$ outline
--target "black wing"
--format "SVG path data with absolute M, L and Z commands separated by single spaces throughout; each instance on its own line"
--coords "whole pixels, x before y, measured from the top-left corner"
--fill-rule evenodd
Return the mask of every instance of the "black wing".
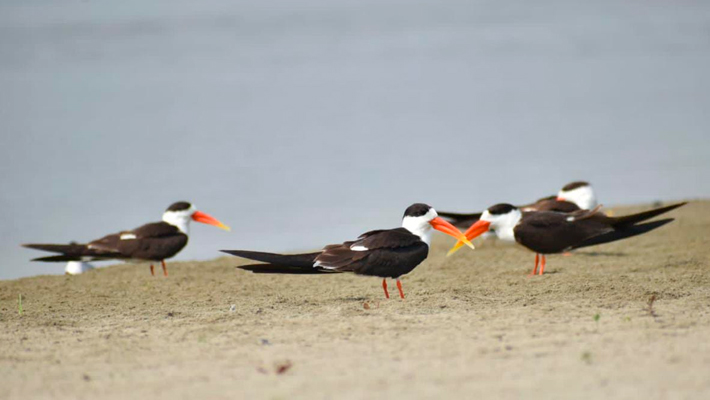
M 686 202 L 679 203 L 638 213 L 619 217 L 609 217 L 610 223 L 617 228 L 624 228 L 647 220 L 670 211 L 687 204 Z
M 331 269 L 340 269 L 348 266 L 369 256 L 374 251 L 380 249 L 394 249 L 413 245 L 421 241 L 419 237 L 414 235 L 404 228 L 395 228 L 397 229 L 370 231 L 362 235 L 355 241 L 348 241 L 341 244 L 327 245 L 315 259 L 315 265 L 321 267 Z
M 360 236 L 357 241 L 351 242 L 353 246 L 362 246 L 369 249 L 391 248 L 406 247 L 422 241 L 421 239 L 404 228 L 397 228 L 395 229 L 371 231 Z
M 389 230 L 377 230 L 364 233 L 357 240 L 327 246 L 318 253 L 312 253 L 289 255 L 239 250 L 221 250 L 227 253 L 265 263 L 237 267 L 257 273 L 315 274 L 322 273 L 352 272 L 357 274 L 396 278 L 409 272 L 424 260 L 428 254 L 428 245 L 420 240 L 418 236 L 412 234 L 404 228 L 398 228 Z
M 562 252 L 572 248 L 586 240 L 592 237 L 614 231 L 613 227 L 608 224 L 607 217 L 597 213 L 597 210 L 582 210 L 569 214 L 544 211 L 525 213 L 522 220 L 514 229 L 516 242 L 538 253 L 546 254 Z
M 131 231 L 126 231 L 108 235 L 87 244 L 72 243 L 67 245 L 49 244 L 24 244 L 25 247 L 58 253 L 62 255 L 38 258 L 34 261 L 70 261 L 89 260 L 128 259 L 161 260 L 175 256 L 187 243 L 188 237 L 175 226 L 162 222 L 157 222 L 144 225 Z
M 526 207 L 520 207 L 524 210 L 527 208 L 537 211 L 552 211 L 557 212 L 568 213 L 580 210 L 580 208 L 575 204 L 571 202 L 565 201 L 559 201 L 554 198 L 547 198 L 539 200 L 534 204 L 530 206 Z
M 364 234 L 357 240 L 335 245 L 326 246 L 321 253 L 316 257 L 314 265 L 319 268 L 341 272 L 353 272 L 357 274 L 370 275 L 385 277 L 398 277 L 409 272 L 425 259 L 428 254 L 428 245 L 417 236 L 402 228 L 374 231 Z
M 112 259 L 117 253 L 110 251 L 96 250 L 92 250 L 88 248 L 87 244 L 81 244 L 73 242 L 69 244 L 24 244 L 21 246 L 29 248 L 56 253 L 61 255 L 43 257 L 32 259 L 32 261 L 57 262 L 74 261 L 82 261 L 80 260 L 92 261 L 106 259 Z
M 574 246 L 574 248 L 580 248 L 602 244 L 628 238 L 649 232 L 673 221 L 674 219 L 670 218 L 646 223 L 642 223 L 619 229 L 600 235 L 594 236 Z
M 109 235 L 91 242 L 87 246 L 89 250 L 96 252 L 110 253 L 117 258 L 156 260 L 168 259 L 178 253 L 187 243 L 188 237 L 176 227 L 164 222 L 148 223 L 133 230 Z

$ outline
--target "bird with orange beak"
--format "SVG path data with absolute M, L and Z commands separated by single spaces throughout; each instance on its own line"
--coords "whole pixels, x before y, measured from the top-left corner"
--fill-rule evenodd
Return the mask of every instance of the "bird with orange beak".
M 211 216 L 196 209 L 194 205 L 187 202 L 181 201 L 173 204 L 166 209 L 160 222 L 149 223 L 132 230 L 111 234 L 84 244 L 73 243 L 67 244 L 23 244 L 24 247 L 56 253 L 60 255 L 37 258 L 31 261 L 55 262 L 78 261 L 124 260 L 137 261 L 149 261 L 151 274 L 155 275 L 153 263 L 160 262 L 162 266 L 164 275 L 168 275 L 165 260 L 174 256 L 185 247 L 188 241 L 189 227 L 191 221 L 211 225 L 229 231 L 230 228 Z
M 536 253 L 534 269 L 530 275 L 535 275 L 540 265 L 539 276 L 545 272 L 546 254 L 563 253 L 574 249 L 607 243 L 643 234 L 660 227 L 674 220 L 667 219 L 644 223 L 640 223 L 659 215 L 661 215 L 687 203 L 676 204 L 626 216 L 610 217 L 600 211 L 601 205 L 591 210 L 580 210 L 569 213 L 546 211 L 537 211 L 525 212 L 509 204 L 497 204 L 484 211 L 478 221 L 471 225 L 464 234 L 467 239 L 471 240 L 492 229 L 499 240 L 517 243 Z M 447 254 L 451 255 L 461 247 L 463 243 L 457 243 Z
M 597 207 L 597 198 L 594 190 L 588 182 L 582 181 L 576 181 L 567 184 L 555 195 L 544 197 L 532 203 L 515 207 L 524 212 L 535 211 L 544 211 L 571 212 L 579 210 L 589 210 Z M 482 212 L 472 213 L 463 213 L 440 211 L 439 215 L 446 219 L 454 225 L 460 228 L 466 228 L 481 218 Z M 491 234 L 486 236 L 496 236 Z
M 321 251 L 310 253 L 289 255 L 241 250 L 222 250 L 223 252 L 263 263 L 237 267 L 256 273 L 281 274 L 329 274 L 346 272 L 383 278 L 382 285 L 386 298 L 389 298 L 387 278 L 395 279 L 401 299 L 405 298 L 400 278 L 411 271 L 427 258 L 433 230 L 437 230 L 455 238 L 473 248 L 469 240 L 455 227 L 438 216 L 436 211 L 429 205 L 417 203 L 405 209 L 401 228 L 369 231 L 359 236 L 356 240 L 325 246 Z

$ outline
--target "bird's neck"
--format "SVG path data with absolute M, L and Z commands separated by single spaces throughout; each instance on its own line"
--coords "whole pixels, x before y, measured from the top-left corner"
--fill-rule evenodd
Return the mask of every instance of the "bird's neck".
M 171 225 L 176 227 L 179 231 L 187 235 L 189 234 L 190 219 L 181 218 L 177 218 L 173 215 L 166 212 L 163 216 L 163 221 Z
M 414 235 L 419 236 L 420 240 L 430 246 L 433 230 L 429 224 L 423 225 L 419 225 L 409 224 L 405 222 L 402 226 Z
M 515 237 L 514 230 L 517 225 L 522 219 L 522 212 L 517 209 L 504 216 L 497 219 L 495 223 L 491 225 L 495 232 L 497 237 L 501 240 L 511 242 L 515 242 Z
M 495 228 L 495 233 L 499 240 L 510 242 L 515 242 L 514 227 L 515 226 L 507 226 L 499 228 Z

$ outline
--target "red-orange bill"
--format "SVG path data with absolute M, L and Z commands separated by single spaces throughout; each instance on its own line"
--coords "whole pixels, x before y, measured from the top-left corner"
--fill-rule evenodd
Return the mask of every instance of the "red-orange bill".
M 479 220 L 473 224 L 468 228 L 464 234 L 467 239 L 471 240 L 475 238 L 488 231 L 490 226 L 490 222 L 481 220 Z M 451 248 L 447 254 L 449 256 L 455 253 L 464 244 L 460 240 Z
M 195 211 L 192 215 L 192 219 L 198 222 L 215 226 L 225 230 L 229 231 L 232 229 L 213 217 L 206 213 L 199 211 Z
M 437 217 L 429 222 L 432 227 L 437 230 L 453 237 L 459 240 L 458 244 L 459 243 L 465 244 L 472 248 L 476 248 L 473 245 L 460 230 L 445 220 L 439 217 Z

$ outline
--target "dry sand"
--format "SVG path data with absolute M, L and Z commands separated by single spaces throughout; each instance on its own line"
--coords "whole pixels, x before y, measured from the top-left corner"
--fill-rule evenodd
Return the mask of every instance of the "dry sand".
M 170 277 L 151 277 L 145 265 L 118 265 L 75 276 L 44 276 L 0 282 L 0 398 L 239 398 L 470 398 L 710 398 L 710 202 L 695 202 L 670 214 L 678 220 L 648 235 L 577 252 L 571 257 L 548 256 L 548 275 L 528 279 L 534 256 L 523 249 L 487 242 L 474 251 L 464 249 L 451 258 L 443 257 L 452 241 L 440 236 L 434 244 L 429 259 L 403 280 L 408 299 L 384 300 L 378 279 L 346 275 L 322 276 L 259 276 L 233 268 L 241 260 L 229 256 L 208 262 L 170 263 Z M 23 295 L 23 314 L 18 316 L 17 294 Z

